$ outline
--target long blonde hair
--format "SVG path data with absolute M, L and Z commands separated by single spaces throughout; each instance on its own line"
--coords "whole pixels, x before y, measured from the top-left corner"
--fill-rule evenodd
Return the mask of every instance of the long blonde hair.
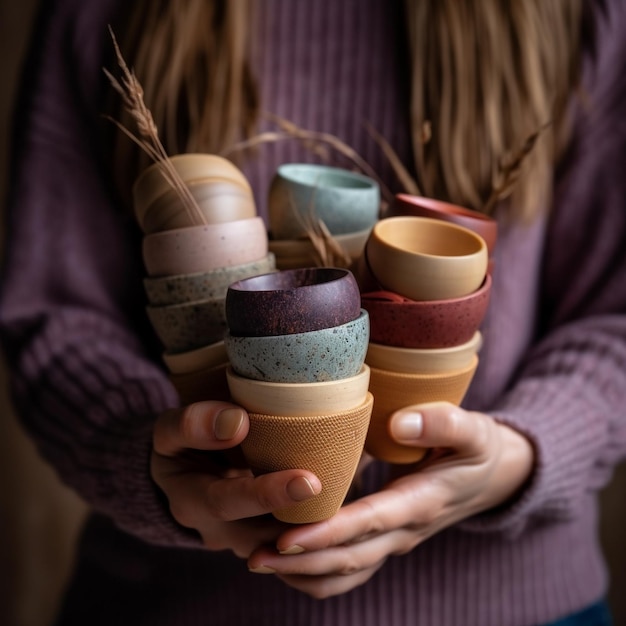
M 522 147 L 528 136 L 549 125 L 515 173 L 516 182 L 511 195 L 511 211 L 518 217 L 532 216 L 550 196 L 553 168 L 567 137 L 566 108 L 579 73 L 582 0 L 406 0 L 407 32 L 411 57 L 412 79 L 410 108 L 415 170 L 422 193 L 481 210 L 491 194 L 504 161 Z M 138 76 L 168 152 L 197 151 L 221 152 L 238 140 L 253 133 L 260 109 L 255 81 L 250 68 L 253 0 L 136 0 L 125 40 L 125 51 Z M 121 173 L 136 172 L 142 155 L 130 154 L 126 145 L 125 158 L 115 160 Z M 430 129 L 425 142 L 424 128 Z M 129 158 L 135 162 L 129 170 Z

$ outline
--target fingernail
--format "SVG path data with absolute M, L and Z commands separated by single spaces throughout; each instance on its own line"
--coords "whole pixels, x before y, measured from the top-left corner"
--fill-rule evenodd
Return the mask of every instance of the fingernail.
M 310 498 L 316 494 L 310 481 L 305 477 L 298 477 L 291 480 L 286 487 L 287 493 L 291 499 L 298 501 L 302 501 Z
M 276 570 L 267 566 L 262 565 L 255 568 L 250 568 L 249 571 L 253 573 L 262 574 L 272 574 L 276 573 Z
M 395 415 L 390 424 L 391 435 L 398 441 L 412 442 L 420 438 L 422 433 L 423 423 L 422 414 L 414 412 L 408 412 Z
M 244 418 L 244 413 L 241 409 L 235 408 L 229 408 L 221 411 L 216 417 L 214 425 L 214 433 L 217 440 L 228 440 L 234 437 L 242 426 Z
M 296 544 L 295 544 L 285 549 L 280 551 L 281 556 L 282 555 L 292 555 L 301 554 L 301 553 L 305 552 L 305 548 Z

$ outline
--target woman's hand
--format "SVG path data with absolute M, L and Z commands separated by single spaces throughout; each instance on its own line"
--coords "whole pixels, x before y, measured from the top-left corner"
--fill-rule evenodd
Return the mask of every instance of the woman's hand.
M 259 547 L 247 562 L 252 572 L 274 573 L 288 584 L 317 598 L 323 598 L 346 592 L 368 580 L 382 565 L 388 556 L 406 553 L 437 532 L 472 515 L 501 505 L 514 496 L 531 475 L 534 454 L 530 442 L 519 433 L 481 413 L 469 412 L 447 403 L 431 403 L 407 408 L 393 414 L 390 426 L 391 433 L 398 442 L 419 447 L 433 448 L 433 453 L 421 465 L 397 469 L 403 472 L 380 491 L 346 505 L 332 518 L 323 522 L 289 529 L 280 536 L 274 549 Z
M 320 481 L 313 473 L 303 470 L 288 470 L 254 477 L 250 470 L 233 468 L 225 455 L 219 452 L 236 447 L 247 435 L 249 426 L 247 413 L 239 406 L 223 402 L 200 402 L 181 409 L 167 411 L 157 418 L 154 431 L 151 470 L 153 478 L 168 498 L 172 515 L 181 525 L 198 531 L 206 547 L 213 550 L 230 549 L 242 558 L 246 558 L 260 545 L 275 541 L 286 526 L 269 517 L 258 517 L 277 509 L 283 508 L 312 497 L 321 491 Z

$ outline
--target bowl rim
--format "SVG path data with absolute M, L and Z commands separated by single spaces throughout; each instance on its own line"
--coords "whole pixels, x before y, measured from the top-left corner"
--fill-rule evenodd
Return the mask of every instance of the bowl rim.
M 362 173 L 352 171 L 348 169 L 335 166 L 314 163 L 294 162 L 292 163 L 283 163 L 277 167 L 274 176 L 281 178 L 290 183 L 294 183 L 309 188 L 333 189 L 340 188 L 347 191 L 354 192 L 373 191 L 380 190 L 380 185 L 375 179 Z M 347 179 L 357 180 L 365 185 L 362 187 L 339 187 L 309 182 L 301 180 L 290 175 L 290 171 L 297 168 L 306 168 L 310 170 L 315 170 L 321 173 L 330 173 L 339 176 L 343 176 Z

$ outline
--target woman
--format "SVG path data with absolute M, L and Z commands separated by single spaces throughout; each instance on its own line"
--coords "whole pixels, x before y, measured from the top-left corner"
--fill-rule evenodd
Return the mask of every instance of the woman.
M 404 624 L 516 626 L 553 623 L 606 624 L 606 570 L 596 541 L 597 494 L 626 450 L 626 254 L 624 80 L 626 10 L 620 0 L 483 2 L 427 1 L 406 3 L 262 0 L 252 9 L 245 2 L 136 2 L 127 17 L 122 2 L 62 0 L 42 9 L 18 111 L 9 235 L 0 320 L 17 410 L 46 457 L 95 510 L 83 534 L 76 570 L 58 624 Z M 390 168 L 363 126 L 367 121 L 385 137 L 416 176 L 424 193 L 478 209 L 486 207 L 501 170 L 534 132 L 542 133 L 494 210 L 500 224 L 491 307 L 485 324 L 480 366 L 461 410 L 445 404 L 411 407 L 394 414 L 391 433 L 404 444 L 441 449 L 428 463 L 389 477 L 389 467 L 374 461 L 363 473 L 359 495 L 328 522 L 289 528 L 262 514 L 316 494 L 321 486 L 312 473 L 297 469 L 254 479 L 247 473 L 219 471 L 187 450 L 220 450 L 237 445 L 247 434 L 247 416 L 238 406 L 208 401 L 182 409 L 159 360 L 159 348 L 144 316 L 139 235 L 124 200 L 142 162 L 99 116 L 118 109 L 100 67 L 112 67 L 107 22 L 123 35 L 125 53 L 135 66 L 169 153 L 199 150 L 237 155 L 263 210 L 268 180 L 279 163 L 313 158 L 296 141 L 265 146 L 245 158 L 233 149 L 238 141 L 264 128 L 259 112 L 268 111 L 306 128 L 336 134 L 369 161 L 393 190 L 399 188 Z

